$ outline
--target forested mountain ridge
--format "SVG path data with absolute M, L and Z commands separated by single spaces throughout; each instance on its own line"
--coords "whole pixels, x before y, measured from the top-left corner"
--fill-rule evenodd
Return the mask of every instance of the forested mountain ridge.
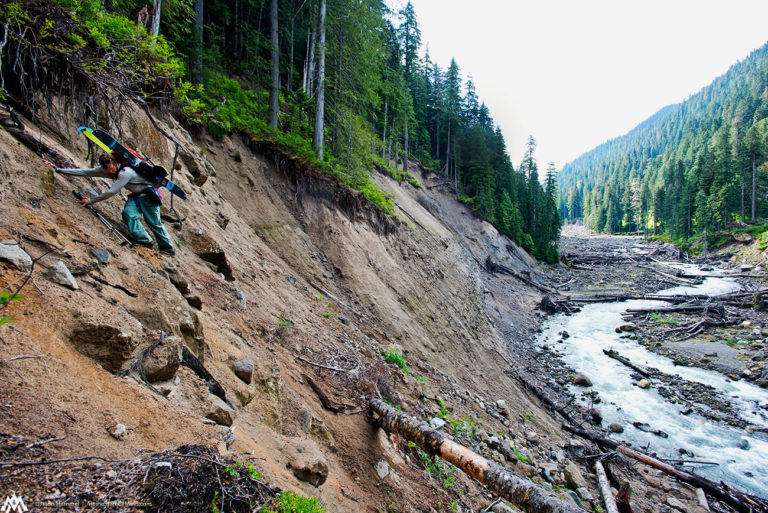
M 268 143 L 305 162 L 308 166 L 362 192 L 389 215 L 395 209 L 391 198 L 381 192 L 368 175 L 375 167 L 419 186 L 408 170 L 406 155 L 452 179 L 457 195 L 498 228 L 536 256 L 555 261 L 559 222 L 553 187 L 547 191 L 539 182 L 532 145 L 525 171 L 515 171 L 506 150 L 503 135 L 475 90 L 471 77 L 464 80 L 455 60 L 444 69 L 422 52 L 421 32 L 411 3 L 396 13 L 379 0 L 350 1 L 346 0 L 245 0 L 234 2 L 219 0 L 113 0 L 102 3 L 95 0 L 51 0 L 71 16 L 68 33 L 57 33 L 56 27 L 45 26 L 39 14 L 40 4 L 9 3 L 1 9 L 8 23 L 7 55 L 26 45 L 30 33 L 40 34 L 46 52 L 56 51 L 95 81 L 106 78 L 99 66 L 117 67 L 129 80 L 118 80 L 129 89 L 145 87 L 139 94 L 148 100 L 182 108 L 189 121 L 205 126 L 216 137 L 242 132 L 258 143 Z M 161 64 L 143 84 L 133 76 L 149 55 Z M 16 97 L 23 97 L 42 76 L 31 76 L 20 88 L 6 80 L 4 87 Z M 166 85 L 161 95 L 150 83 Z M 138 53 L 130 41 L 141 41 Z M 49 17 L 62 18 L 48 7 Z
M 561 216 L 569 222 L 580 218 L 592 229 L 609 232 L 650 231 L 667 234 L 676 241 L 683 242 L 696 234 L 713 234 L 732 225 L 737 220 L 752 221 L 768 212 L 768 204 L 761 201 L 768 148 L 768 45 L 764 45 L 716 79 L 711 84 L 681 103 L 665 107 L 624 136 L 608 141 L 564 166 L 559 175 Z

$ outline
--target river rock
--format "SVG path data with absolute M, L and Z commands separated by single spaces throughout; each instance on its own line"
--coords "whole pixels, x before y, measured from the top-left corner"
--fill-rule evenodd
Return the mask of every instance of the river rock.
M 541 476 L 546 480 L 550 482 L 555 482 L 557 477 L 558 472 L 558 468 L 557 464 L 552 463 L 543 465 L 540 471 Z
M 494 513 L 515 513 L 515 510 L 514 510 L 509 506 L 502 502 L 498 502 L 491 508 L 491 512 Z
M 0 245 L 0 260 L 8 261 L 21 271 L 26 273 L 30 272 L 32 265 L 32 259 L 19 245 L 14 242 L 3 241 Z
M 595 499 L 586 487 L 581 487 L 576 489 L 576 492 L 580 498 L 584 501 L 592 501 Z
M 683 513 L 688 513 L 689 511 L 688 507 L 676 498 L 672 497 L 667 497 L 666 504 L 672 508 L 677 510 Z
M 439 429 L 445 426 L 446 422 L 446 421 L 438 417 L 433 417 L 430 421 L 430 426 L 434 429 Z
M 603 418 L 603 416 L 600 410 L 596 408 L 589 408 L 589 413 L 591 417 L 593 422 L 597 425 L 598 425 L 602 424 Z
M 642 389 L 648 389 L 650 386 L 650 381 L 647 379 L 641 379 L 641 380 L 637 382 L 637 386 Z
M 570 489 L 576 489 L 584 487 L 587 488 L 587 483 L 581 471 L 577 465 L 573 462 L 569 462 L 565 467 L 563 472 L 566 483 Z
M 77 282 L 63 261 L 58 260 L 45 271 L 44 275 L 53 282 L 69 288 L 73 290 L 77 290 L 80 288 Z
M 593 386 L 589 377 L 582 373 L 576 373 L 573 379 L 573 383 L 578 386 L 587 387 Z
M 624 429 L 622 425 L 617 423 L 611 423 L 608 428 L 609 432 L 614 433 L 623 433 Z

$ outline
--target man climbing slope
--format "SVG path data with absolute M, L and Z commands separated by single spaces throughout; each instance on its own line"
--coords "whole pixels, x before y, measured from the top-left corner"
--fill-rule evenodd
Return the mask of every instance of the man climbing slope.
M 151 183 L 137 173 L 132 167 L 126 166 L 119 167 L 116 161 L 106 155 L 102 155 L 99 159 L 99 167 L 85 169 L 59 168 L 46 159 L 45 163 L 53 167 L 54 171 L 64 174 L 80 176 L 105 177 L 115 181 L 110 189 L 94 197 L 76 200 L 84 206 L 102 201 L 115 195 L 124 187 L 130 192 L 122 212 L 122 217 L 136 243 L 151 248 L 154 243 L 141 222 L 142 217 L 157 240 L 159 252 L 166 255 L 174 256 L 175 252 L 173 244 L 167 231 L 161 222 L 160 211 L 161 199 L 158 192 Z

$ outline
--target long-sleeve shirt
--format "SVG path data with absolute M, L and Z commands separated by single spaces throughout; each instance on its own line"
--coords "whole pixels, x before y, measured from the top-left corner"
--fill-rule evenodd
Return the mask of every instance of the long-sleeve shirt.
M 124 187 L 132 193 L 139 193 L 152 185 L 145 178 L 141 176 L 131 167 L 125 166 L 120 169 L 118 176 L 114 183 L 110 189 L 90 199 L 91 204 L 102 201 L 115 195 Z M 101 166 L 93 168 L 86 168 L 82 169 L 74 168 L 56 168 L 56 171 L 65 174 L 81 176 L 113 178 Z

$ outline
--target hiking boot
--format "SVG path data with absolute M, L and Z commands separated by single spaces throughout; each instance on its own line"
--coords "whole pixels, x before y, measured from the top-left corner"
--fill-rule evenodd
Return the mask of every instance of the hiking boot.
M 175 255 L 175 251 L 172 249 L 160 249 L 159 252 L 160 254 L 172 257 L 176 256 Z
M 136 241 L 135 244 L 137 245 L 151 249 L 154 247 L 154 243 L 151 241 Z

